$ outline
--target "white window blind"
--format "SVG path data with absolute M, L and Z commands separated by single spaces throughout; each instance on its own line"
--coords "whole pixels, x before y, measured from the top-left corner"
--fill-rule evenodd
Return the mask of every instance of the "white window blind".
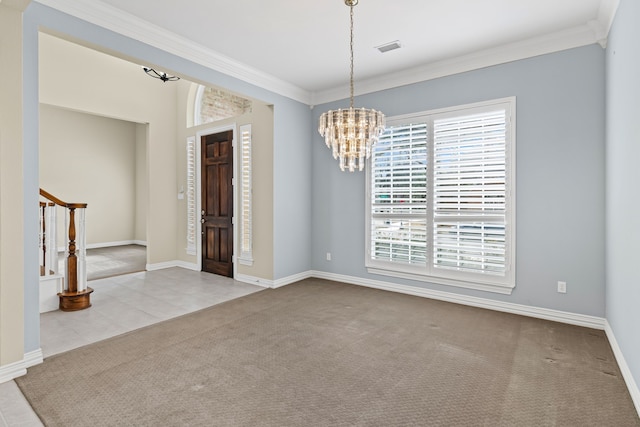
M 514 98 L 444 110 L 388 119 L 388 128 L 375 146 L 368 170 L 369 226 L 367 241 L 369 272 L 392 275 L 401 273 L 403 277 L 501 292 L 514 286 L 515 275 L 512 263 L 514 256 L 514 169 L 513 154 L 515 149 L 511 115 L 515 103 Z
M 241 216 L 240 220 L 241 228 L 241 253 L 239 258 L 239 262 L 247 265 L 251 265 L 253 261 L 252 252 L 252 179 L 252 140 L 251 125 L 244 125 L 240 127 L 241 153 L 241 172 L 240 170 L 241 196 L 240 206 Z
M 371 191 L 372 207 L 371 226 L 372 240 L 371 259 L 422 265 L 426 264 L 426 227 L 427 193 L 426 159 L 427 147 L 427 124 L 420 123 L 391 127 L 385 132 L 374 147 L 375 153 L 371 162 L 372 186 Z
M 505 109 L 464 116 L 455 116 L 434 121 L 434 257 L 433 262 L 435 267 L 457 269 L 462 271 L 504 274 L 506 270 L 505 216 L 506 210 L 506 126 Z
M 195 195 L 196 187 L 196 169 L 195 137 L 188 137 L 186 145 L 187 157 L 187 188 L 186 192 L 187 204 L 187 243 L 186 252 L 192 255 L 196 255 L 196 193 Z

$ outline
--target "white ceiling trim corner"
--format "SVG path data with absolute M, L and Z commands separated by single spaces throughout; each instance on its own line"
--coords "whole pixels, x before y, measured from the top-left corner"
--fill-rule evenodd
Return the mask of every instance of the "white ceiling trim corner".
M 606 38 L 610 30 L 616 15 L 619 5 L 620 0 L 601 0 L 600 6 L 597 19 L 599 23 L 602 27 Z
M 599 44 L 604 48 L 606 48 L 608 36 L 619 6 L 619 0 L 601 0 L 597 20 L 590 21 L 588 24 L 594 29 Z
M 155 25 L 96 0 L 87 0 L 80 2 L 76 0 L 35 0 L 39 3 L 119 34 L 139 41 L 159 49 L 262 88 L 306 104 L 310 104 L 311 94 L 307 91 L 259 70 L 257 70 Z M 163 64 L 155 64 L 167 69 Z

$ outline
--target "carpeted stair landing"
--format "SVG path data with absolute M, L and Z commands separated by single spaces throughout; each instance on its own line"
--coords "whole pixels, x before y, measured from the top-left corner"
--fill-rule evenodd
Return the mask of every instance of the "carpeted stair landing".
M 310 279 L 278 289 L 267 290 L 46 359 L 16 381 L 45 425 L 54 426 L 640 426 L 640 422 L 603 331 L 589 329 L 334 282 Z

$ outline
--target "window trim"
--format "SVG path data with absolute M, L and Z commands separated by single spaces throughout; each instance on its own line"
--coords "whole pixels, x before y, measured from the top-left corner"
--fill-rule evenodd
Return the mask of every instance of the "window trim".
M 198 126 L 204 124 L 201 119 L 202 107 L 202 98 L 204 93 L 205 87 L 204 85 L 198 85 L 196 92 L 194 104 L 194 126 Z
M 506 163 L 506 183 L 507 187 L 505 200 L 506 208 L 505 225 L 506 271 L 504 276 L 448 270 L 443 270 L 433 273 L 432 258 L 433 244 L 427 245 L 427 266 L 419 266 L 390 261 L 376 260 L 371 259 L 372 216 L 371 207 L 371 175 L 373 155 L 367 160 L 365 187 L 366 185 L 365 240 L 365 266 L 369 273 L 400 278 L 505 294 L 510 294 L 515 286 L 516 270 L 516 197 L 515 193 L 516 183 L 516 97 L 508 97 L 498 99 L 396 116 L 387 118 L 387 126 L 404 125 L 416 120 L 427 121 L 429 136 L 427 147 L 429 160 L 433 158 L 433 142 L 431 137 L 433 130 L 433 121 L 442 118 L 465 115 L 465 110 L 472 114 L 493 110 L 498 106 L 505 108 Z M 433 240 L 433 182 L 432 169 L 428 174 L 429 189 L 427 193 L 427 239 Z

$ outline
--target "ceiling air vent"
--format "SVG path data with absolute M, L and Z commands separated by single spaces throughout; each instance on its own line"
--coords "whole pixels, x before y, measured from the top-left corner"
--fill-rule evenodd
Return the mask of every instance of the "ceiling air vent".
M 396 41 L 389 42 L 379 46 L 374 47 L 379 50 L 379 52 L 383 53 L 397 49 L 399 49 L 401 46 L 400 42 L 396 40 Z

